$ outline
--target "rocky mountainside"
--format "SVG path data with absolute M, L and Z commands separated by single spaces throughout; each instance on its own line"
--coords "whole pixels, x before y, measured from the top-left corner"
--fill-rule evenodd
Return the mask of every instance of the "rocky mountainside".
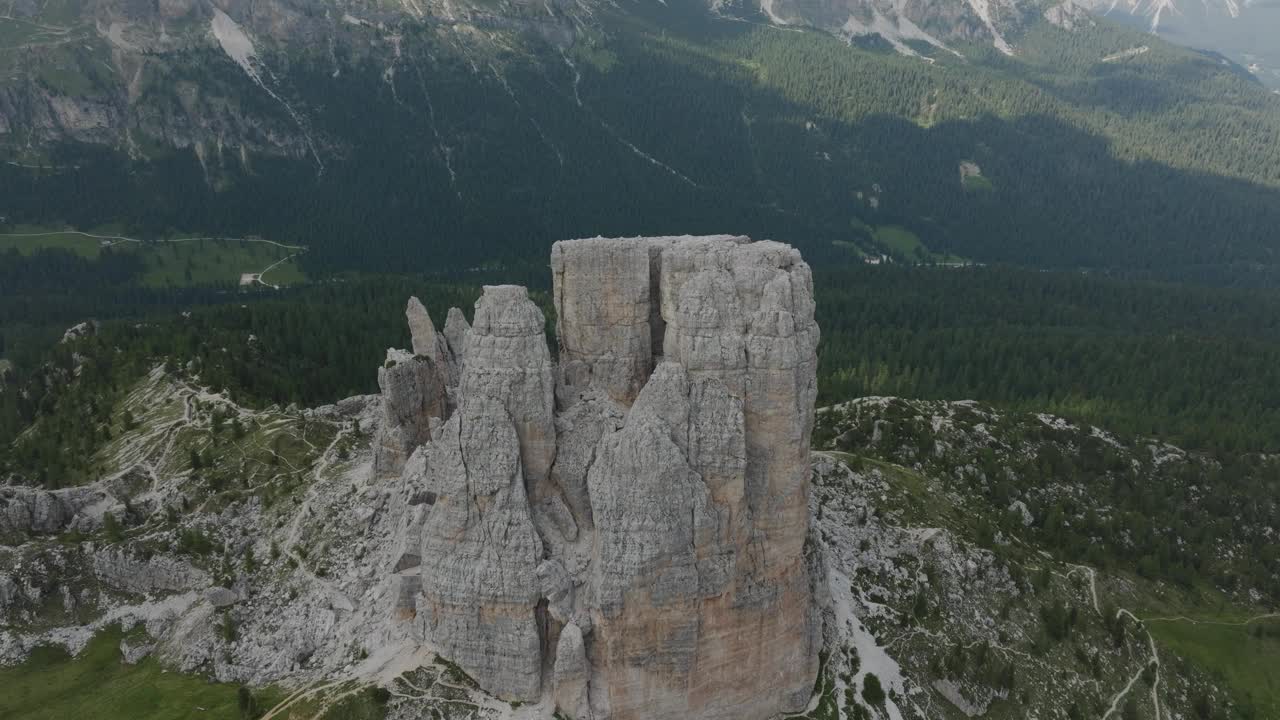
M 353 670 L 348 661 L 362 653 L 357 677 L 392 679 L 435 654 L 459 667 L 490 695 L 582 718 L 767 718 L 802 710 L 810 699 L 823 640 L 815 587 L 819 561 L 808 541 L 809 436 L 813 426 L 817 337 L 809 267 L 786 245 L 721 236 L 561 242 L 553 254 L 561 364 L 550 361 L 543 315 L 521 286 L 487 286 L 469 326 L 456 310 L 440 334 L 416 298 L 407 306 L 414 350 L 391 350 L 378 378 L 383 394 L 301 414 L 253 414 L 155 372 L 137 392 L 155 411 L 114 450 L 126 466 L 92 488 L 50 492 L 6 488 L 0 533 L 20 544 L 5 556 L 3 656 L 11 662 L 50 640 L 77 648 L 107 623 L 145 623 L 150 646 L 169 664 L 244 682 L 283 682 Z M 229 446 L 173 449 L 203 419 L 222 427 L 229 415 L 235 428 Z M 116 538 L 122 527 L 133 527 L 128 543 L 82 543 L 70 552 L 27 537 L 102 531 Z M 307 488 L 300 508 L 272 504 L 273 485 L 300 482 Z M 181 556 L 222 551 L 229 560 L 206 569 Z M 114 596 L 166 595 L 165 601 L 113 606 Z M 49 592 L 61 596 L 61 611 L 42 617 Z M 321 453 L 290 458 L 285 446 L 300 444 Z M 356 444 L 363 428 L 374 430 L 370 452 Z M 231 484 L 230 498 L 195 496 Z M 60 626 L 55 619 L 91 618 L 88 624 Z M 271 475 L 282 464 L 296 475 Z
M 882 255 L 941 262 L 1008 262 L 1038 267 L 1099 268 L 1218 278 L 1241 267 L 1271 269 L 1279 169 L 1280 101 L 1233 66 L 1091 17 L 1080 5 L 950 0 L 925 3 L 741 4 L 678 0 L 663 3 L 351 2 L 299 0 L 138 3 L 101 0 L 89 3 L 8 3 L 0 45 L 0 234 L 63 228 L 141 239 L 211 236 L 261 238 L 309 249 L 298 261 L 312 279 L 347 270 L 456 272 L 481 267 L 540 267 L 553 241 L 566 237 L 730 230 L 777 237 L 817 260 L 851 262 Z M 1239 228 L 1227 244 L 1218 228 Z
M 799 26 L 819 29 L 850 39 L 867 38 L 878 35 L 904 55 L 916 55 L 918 51 L 960 53 L 955 49 L 973 45 L 993 47 L 1003 54 L 1013 56 L 1016 52 L 1013 40 L 1044 12 L 1039 3 L 1013 0 L 944 0 L 926 3 L 913 3 L 900 0 L 846 0 L 842 2 L 808 3 L 791 0 L 761 0 L 759 10 L 769 21 L 781 26 Z M 1071 13 L 1072 4 L 1068 2 L 1063 5 Z
M 499 697 L 528 702 L 542 698 L 546 668 L 558 709 L 576 718 L 766 718 L 805 707 L 811 692 L 821 639 L 805 548 L 808 506 L 808 439 L 812 427 L 817 345 L 810 273 L 795 251 L 782 245 L 721 237 L 574 241 L 557 244 L 552 254 L 561 364 L 552 364 L 544 340 L 545 319 L 520 286 L 486 287 L 459 357 L 442 358 L 445 335 L 414 338 L 428 353 L 392 361 L 382 377 L 385 403 L 397 400 L 390 377 L 451 363 L 462 367 L 451 414 L 429 415 L 435 399 L 448 397 L 443 372 L 411 392 L 422 412 L 401 428 L 438 427 L 405 463 L 412 490 L 434 500 L 410 533 L 420 536 L 420 564 L 401 579 L 423 638 Z M 392 472 L 400 453 L 378 466 Z
M 411 349 L 390 351 L 378 375 L 381 392 L 314 409 L 244 407 L 201 386 L 196 367 L 157 366 L 115 409 L 114 432 L 93 459 L 102 479 L 88 485 L 52 491 L 14 485 L 0 487 L 0 649 L 0 673 L 19 672 L 35 649 L 51 644 L 77 652 L 115 626 L 123 627 L 120 657 L 278 693 L 267 719 L 322 715 L 371 685 L 386 690 L 378 717 L 516 718 L 799 717 L 811 718 L 1112 717 L 1268 717 L 1276 698 L 1213 650 L 1229 637 L 1233 654 L 1264 666 L 1274 653 L 1277 506 L 1251 484 L 1273 482 L 1274 457 L 1231 466 L 1148 439 L 1127 440 L 1045 415 L 1006 415 L 975 404 L 867 398 L 815 412 L 813 302 L 809 270 L 795 250 L 777 243 L 718 237 L 562 241 L 552 254 L 557 354 L 547 349 L 545 317 L 521 286 L 488 286 L 468 319 L 453 309 L 439 332 L 422 303 L 408 302 Z
M 11 2 L 5 17 L 6 31 L 0 42 L 0 139 L 31 147 L 68 139 L 125 149 L 132 158 L 154 157 L 161 148 L 196 148 L 204 165 L 217 167 L 221 155 L 260 152 L 308 158 L 322 171 L 325 156 L 341 155 L 341 139 L 315 129 L 317 109 L 299 97 L 297 72 L 311 62 L 322 63 L 334 78 L 375 65 L 390 87 L 423 71 L 411 48 L 426 42 L 441 51 L 466 57 L 473 70 L 488 64 L 497 72 L 511 57 L 530 53 L 543 41 L 563 53 L 578 45 L 596 43 L 617 27 L 606 28 L 602 18 L 617 8 L 597 0 L 560 0 L 546 3 L 404 0 L 386 4 L 356 0 L 178 0 L 156 4 L 95 0 L 84 3 Z M 716 0 L 695 10 L 709 17 L 760 18 L 780 26 L 814 28 L 850 39 L 880 34 L 900 52 L 914 56 L 922 46 L 959 55 L 950 45 L 981 44 L 1014 54 L 1010 40 L 1044 12 L 1031 1 L 941 0 L 927 4 L 864 0 L 814 5 L 777 0 L 729 4 Z
M 1186 46 L 1217 53 L 1246 68 L 1261 81 L 1274 88 L 1280 87 L 1280 48 L 1274 40 L 1280 33 L 1280 5 L 1262 0 L 1222 0 L 1215 2 L 1182 2 L 1175 0 L 1088 0 L 1082 4 L 1101 16 L 1137 26 L 1170 41 Z

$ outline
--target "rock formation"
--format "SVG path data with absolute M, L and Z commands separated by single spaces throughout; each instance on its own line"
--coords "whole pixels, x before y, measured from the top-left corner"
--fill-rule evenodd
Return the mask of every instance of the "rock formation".
M 51 534 L 73 529 L 89 532 L 101 527 L 104 515 L 111 514 L 120 519 L 126 510 L 122 501 L 101 487 L 87 486 L 48 491 L 36 488 L 16 487 L 0 487 L 0 539 L 22 537 L 28 534 Z
M 417 611 L 427 634 L 446 656 L 475 676 L 482 686 L 506 697 L 532 701 L 539 696 L 541 681 L 541 641 L 536 608 L 541 597 L 537 569 L 543 558 L 543 547 L 535 529 L 525 486 L 545 479 L 554 450 L 552 365 L 543 335 L 545 320 L 522 287 L 488 287 L 476 306 L 475 319 L 468 343 L 460 406 L 428 448 L 426 459 L 428 484 L 439 494 L 422 531 L 422 557 L 430 560 L 422 575 L 422 600 Z
M 377 438 L 375 472 L 386 478 L 402 473 L 413 497 L 425 498 L 398 556 L 397 617 L 412 621 L 421 638 L 499 697 L 525 702 L 551 696 L 563 715 L 580 720 L 678 718 L 763 720 L 804 709 L 817 672 L 821 628 L 805 552 L 817 346 L 811 275 L 798 252 L 784 244 L 719 236 L 561 241 L 551 251 L 560 365 L 551 363 L 543 314 L 520 286 L 486 286 L 470 327 L 455 308 L 439 334 L 420 302 L 409 302 L 414 354 L 393 350 L 379 375 L 385 417 Z
M 382 397 L 383 416 L 375 442 L 374 468 L 376 477 L 399 477 L 412 451 L 430 440 L 431 419 L 448 417 L 450 400 L 448 389 L 451 384 L 456 385 L 456 369 L 458 362 L 451 352 L 444 336 L 437 333 L 425 307 L 413 296 L 408 303 L 406 314 L 411 333 L 413 353 L 389 348 L 386 361 L 378 373 L 378 382 Z

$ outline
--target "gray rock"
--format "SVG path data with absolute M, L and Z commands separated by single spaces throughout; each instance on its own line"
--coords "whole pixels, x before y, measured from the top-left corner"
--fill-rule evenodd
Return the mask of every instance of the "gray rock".
M 595 716 L 590 708 L 589 693 L 590 667 L 587 660 L 583 634 L 578 624 L 570 623 L 564 627 L 557 642 L 554 661 L 554 700 L 561 711 L 573 720 L 592 720 Z
M 423 636 L 494 694 L 514 701 L 539 698 L 544 666 L 560 711 L 574 718 L 760 720 L 802 710 L 813 688 L 822 629 L 811 576 L 821 564 L 805 556 L 817 342 L 810 271 L 795 250 L 779 244 L 719 235 L 702 238 L 593 239 L 556 243 L 552 263 L 561 366 L 552 367 L 544 336 L 544 317 L 520 286 L 486 286 L 470 329 L 451 311 L 444 347 L 463 366 L 453 413 L 405 468 L 403 497 L 432 492 L 435 505 L 422 504 L 421 552 L 398 552 L 393 565 L 420 580 L 398 583 L 397 617 L 413 617 Z
M 235 592 L 229 589 L 222 587 L 212 587 L 204 590 L 204 597 L 213 607 L 220 608 L 230 607 L 238 602 L 239 598 Z
M 412 353 L 415 355 L 428 357 L 436 363 L 441 365 L 445 360 L 446 354 L 441 352 L 439 337 L 428 312 L 418 298 L 414 296 L 409 298 L 406 309 L 406 318 L 410 329 Z
M 49 491 L 40 488 L 18 487 L 0 487 L 0 537 L 18 537 L 30 534 L 55 534 L 73 528 L 88 532 L 101 528 L 103 515 L 109 511 L 121 512 L 124 508 L 121 502 L 99 483 L 91 486 L 69 488 Z
M 1034 517 L 1025 503 L 1020 500 L 1014 500 L 1008 508 L 1008 512 L 1016 513 L 1024 526 L 1030 526 L 1034 521 Z
M 555 418 L 557 441 L 556 459 L 551 471 L 552 484 L 569 509 L 578 528 L 587 530 L 593 526 L 587 480 L 587 471 L 595 457 L 597 447 L 603 434 L 615 432 L 622 427 L 626 410 L 602 393 L 588 393 Z
M 532 487 L 542 483 L 548 475 L 555 454 L 554 401 L 554 374 L 545 335 L 545 318 L 522 286 L 487 286 L 475 307 L 474 321 L 465 350 L 466 364 L 460 387 L 460 397 L 467 399 L 486 397 L 495 399 L 505 408 L 511 419 L 518 437 L 522 468 L 528 485 Z
M 450 351 L 460 366 L 465 360 L 466 341 L 471 329 L 462 312 L 459 308 L 453 307 L 448 311 L 443 333 Z
M 392 349 L 388 350 L 386 363 L 379 369 L 378 380 L 382 398 L 382 420 L 375 439 L 374 475 L 379 478 L 398 477 L 414 450 L 431 439 L 431 417 L 443 418 L 448 416 L 448 397 L 443 367 L 429 357 Z
M 623 241 L 598 239 L 554 244 L 551 259 L 553 275 L 562 391 L 571 394 L 594 388 L 602 391 L 617 402 L 628 406 L 640 391 L 653 367 L 654 358 L 650 295 L 651 287 L 649 248 L 653 240 Z
M 94 552 L 92 556 L 93 572 L 100 582 L 118 590 L 137 594 L 176 593 L 207 587 L 210 582 L 209 575 L 202 570 L 174 557 L 159 555 L 149 558 L 138 557 L 116 547 L 108 547 Z
M 121 640 L 119 647 L 122 662 L 128 665 L 134 665 L 146 658 L 155 650 L 155 644 L 151 642 L 145 641 L 131 640 L 126 638 Z
M 534 527 L 526 494 L 516 425 L 499 399 L 480 394 L 468 398 L 444 427 L 440 438 L 432 443 L 428 465 L 441 492 L 423 528 L 422 557 L 431 559 L 422 576 L 422 594 L 416 613 L 424 631 L 445 656 L 463 668 L 485 688 L 506 700 L 535 701 L 540 694 L 541 639 L 535 613 L 542 589 L 536 570 L 542 559 L 543 546 Z M 477 365 L 468 363 L 468 375 Z

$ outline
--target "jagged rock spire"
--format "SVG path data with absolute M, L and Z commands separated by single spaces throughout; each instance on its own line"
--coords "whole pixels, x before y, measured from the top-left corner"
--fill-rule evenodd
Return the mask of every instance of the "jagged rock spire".
M 803 547 L 808 529 L 809 445 L 816 391 L 816 329 L 810 271 L 797 251 L 785 245 L 731 236 L 569 240 L 553 246 L 552 261 L 560 365 L 552 364 L 544 335 L 544 316 L 521 286 L 488 286 L 476 306 L 472 328 L 453 310 L 439 335 L 422 306 L 411 299 L 408 310 L 417 359 L 455 368 L 458 387 L 417 451 L 414 469 L 438 497 L 421 524 L 421 593 L 410 601 L 421 635 L 498 697 L 534 701 L 550 690 L 562 714 L 579 720 L 722 719 L 763 720 L 804 709 L 816 676 L 821 623 Z

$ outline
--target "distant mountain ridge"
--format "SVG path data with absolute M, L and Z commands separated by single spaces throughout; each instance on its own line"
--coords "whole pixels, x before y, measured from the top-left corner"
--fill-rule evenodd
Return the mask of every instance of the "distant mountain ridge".
M 1186 46 L 1218 52 L 1245 67 L 1261 81 L 1274 88 L 1280 88 L 1280 15 L 1280 4 L 1263 0 L 1083 0 L 1093 11 L 1104 17 L 1140 27 L 1163 38 Z
M 353 0 L 178 1 L 152 5 L 96 0 L 88 3 L 14 4 L 0 49 L 0 213 L 10 225 L 81 228 L 121 225 L 135 237 L 184 234 L 255 235 L 312 248 L 303 261 L 309 271 L 400 268 L 451 271 L 538 260 L 556 237 L 732 231 L 802 244 L 807 255 L 836 263 L 883 255 L 942 262 L 1004 262 L 1056 268 L 1111 268 L 1166 277 L 1223 277 L 1241 266 L 1270 272 L 1278 256 L 1272 229 L 1280 218 L 1280 100 L 1221 62 L 1090 16 L 1080 5 L 943 0 L 925 5 L 872 1 L 803 6 L 791 3 L 626 2 L 357 2 Z

